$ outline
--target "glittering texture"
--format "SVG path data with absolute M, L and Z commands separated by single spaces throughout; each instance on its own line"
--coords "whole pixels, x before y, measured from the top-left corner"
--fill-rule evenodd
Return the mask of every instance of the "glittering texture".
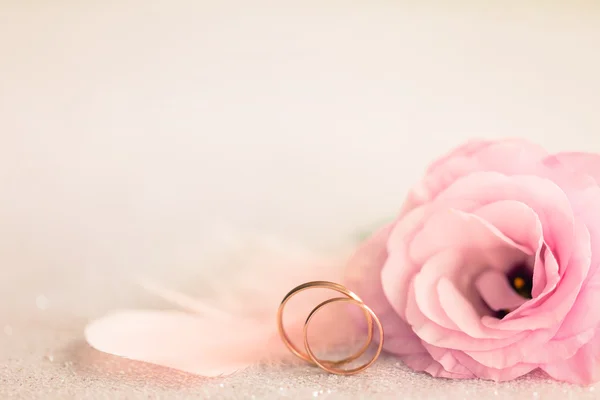
M 468 381 L 436 379 L 424 374 L 411 371 L 392 357 L 384 356 L 372 367 L 361 375 L 347 377 L 325 374 L 321 370 L 305 365 L 260 365 L 228 377 L 207 379 L 156 366 L 109 356 L 91 349 L 83 340 L 81 332 L 88 318 L 75 317 L 67 311 L 50 307 L 42 312 L 35 307 L 35 295 L 31 295 L 31 306 L 22 308 L 20 313 L 0 308 L 0 321 L 10 321 L 12 334 L 0 331 L 0 399 L 17 399 L 160 399 L 219 398 L 270 399 L 297 398 L 341 399 L 358 398 L 381 399 L 511 399 L 597 399 L 600 386 L 582 387 L 551 381 L 541 374 L 533 374 L 510 383 L 498 384 L 488 381 L 472 380 Z

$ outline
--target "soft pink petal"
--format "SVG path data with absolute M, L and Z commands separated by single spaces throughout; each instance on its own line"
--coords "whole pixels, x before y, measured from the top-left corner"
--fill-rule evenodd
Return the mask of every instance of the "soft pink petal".
M 447 208 L 438 211 L 429 216 L 422 229 L 418 232 L 410 243 L 410 257 L 415 263 L 421 264 L 437 253 L 449 248 L 472 249 L 492 249 L 502 247 L 514 249 L 515 253 L 521 255 L 533 254 L 533 251 L 516 243 L 488 222 L 474 214 L 469 214 L 457 209 Z M 504 269 L 512 267 L 505 259 L 501 259 L 493 266 Z
M 586 227 L 580 223 L 575 223 L 575 229 L 577 249 L 568 266 L 564 267 L 564 275 L 554 291 L 543 301 L 533 307 L 528 308 L 522 312 L 518 310 L 504 319 L 495 321 L 488 319 L 484 321 L 487 326 L 503 329 L 520 330 L 527 330 L 551 327 L 559 327 L 573 305 L 589 269 L 591 258 L 590 237 Z
M 483 338 L 505 338 L 512 335 L 504 332 L 491 329 L 482 324 L 480 316 L 476 311 L 473 306 L 456 288 L 451 281 L 445 278 L 441 278 L 437 286 L 437 294 L 443 309 L 451 320 L 456 323 L 460 331 L 476 339 Z
M 600 303 L 600 206 L 600 186 L 600 155 L 587 153 L 560 153 L 555 156 L 548 158 L 546 164 L 553 168 L 552 172 L 562 172 L 565 168 L 572 173 L 562 180 L 562 184 L 569 189 L 567 193 L 574 209 L 575 215 L 585 223 L 590 234 L 590 240 L 592 251 L 592 258 L 590 264 L 590 269 L 573 308 L 569 313 L 557 334 L 557 338 L 569 337 L 600 324 L 600 307 L 595 306 Z M 591 184 L 576 177 L 590 177 L 595 181 Z
M 476 376 L 480 378 L 501 382 L 513 380 L 530 372 L 538 368 L 538 365 L 526 363 L 519 364 L 506 368 L 491 368 L 483 365 L 472 359 L 470 356 L 463 352 L 454 351 L 453 353 L 457 360 L 472 372 Z
M 447 315 L 435 291 L 436 285 L 440 278 L 447 269 L 456 269 L 456 264 L 462 264 L 463 258 L 459 251 L 446 251 L 430 258 L 416 275 L 414 279 L 415 297 L 416 303 L 420 311 L 425 317 L 441 327 L 456 331 L 460 330 L 459 326 Z
M 548 363 L 569 358 L 575 354 L 581 346 L 591 340 L 593 332 L 588 331 L 564 340 L 553 340 L 553 331 L 547 330 L 538 330 L 530 332 L 525 339 L 512 345 L 487 351 L 466 351 L 465 353 L 482 365 L 493 368 L 504 369 L 523 363 L 536 364 Z
M 540 366 L 543 370 L 555 379 L 576 384 L 588 385 L 600 381 L 600 329 L 596 329 L 594 338 L 580 348 L 574 356 L 566 360 Z
M 532 281 L 532 290 L 531 294 L 534 299 L 540 298 L 544 292 L 548 292 L 553 289 L 560 278 L 558 271 L 558 264 L 554 256 L 545 243 L 543 243 L 536 253 L 535 257 Z M 550 282 L 555 282 L 552 284 L 548 283 Z
M 486 221 L 511 241 L 523 248 L 528 249 L 527 254 L 533 254 L 543 245 L 543 230 L 541 222 L 534 210 L 523 202 L 512 200 L 500 200 L 483 206 L 472 213 Z
M 508 338 L 512 333 L 492 330 L 481 324 L 480 315 L 471 302 L 467 301 L 463 295 L 450 282 L 448 277 L 453 277 L 460 282 L 468 282 L 472 280 L 471 274 L 477 276 L 479 269 L 477 265 L 471 266 L 468 259 L 460 249 L 450 249 L 430 258 L 420 271 L 415 277 L 413 284 L 416 304 L 420 311 L 427 319 L 443 328 L 463 332 L 472 338 Z M 407 321 L 412 322 L 409 315 L 407 312 Z M 448 283 L 453 287 L 449 293 Z
M 505 338 L 500 339 L 492 338 L 474 340 L 474 338 L 463 332 L 451 330 L 440 326 L 436 324 L 422 314 L 415 300 L 414 290 L 414 285 L 411 285 L 409 291 L 406 317 L 415 333 L 421 338 L 423 342 L 439 347 L 467 351 L 483 351 L 505 347 L 521 341 L 528 336 L 528 332 L 517 332 Z
M 412 254 L 411 259 L 421 259 L 426 260 L 415 279 L 416 297 L 418 306 L 427 317 L 440 326 L 459 331 L 454 321 L 446 315 L 437 297 L 431 294 L 436 292 L 438 280 L 443 276 L 452 280 L 460 291 L 469 301 L 469 307 L 474 309 L 480 333 L 467 332 L 476 337 L 506 337 L 505 333 L 495 333 L 480 324 L 479 315 L 490 313 L 488 306 L 481 301 L 481 295 L 472 284 L 481 273 L 491 268 L 506 270 L 527 259 L 527 255 L 523 253 L 526 249 L 516 244 L 488 222 L 475 215 L 453 210 L 442 210 L 430 217 L 424 227 L 415 237 L 411 244 Z M 397 283 L 384 281 L 384 290 L 391 292 Z
M 422 222 L 422 219 L 425 214 L 425 208 L 419 207 L 412 211 L 399 221 L 393 229 L 387 242 L 387 248 L 388 256 L 386 261 L 382 268 L 380 277 L 384 294 L 388 300 L 390 305 L 399 316 L 404 319 L 409 282 L 418 270 L 419 266 L 412 261 L 409 257 L 406 243 L 413 235 Z
M 549 374 L 557 378 L 582 383 L 600 379 L 597 370 L 599 351 L 594 329 L 600 322 L 600 313 L 595 306 L 600 300 L 600 194 L 600 156 L 563 154 L 551 158 L 539 147 L 519 141 L 480 141 L 463 146 L 433 164 L 422 183 L 411 193 L 398 223 L 389 233 L 386 259 L 381 270 L 383 297 L 374 302 L 387 306 L 384 312 L 397 314 L 408 322 L 423 344 L 402 358 L 412 367 L 437 376 L 463 377 L 474 376 L 501 381 L 513 379 L 542 365 Z M 504 277 L 489 268 L 501 266 L 510 268 L 515 260 L 503 252 L 508 248 L 529 256 L 527 263 L 534 262 L 532 299 L 527 301 L 514 294 Z M 467 282 L 476 282 L 476 289 L 492 308 L 509 308 L 515 310 L 502 320 L 483 316 L 478 304 L 479 293 L 469 292 Z M 450 209 L 459 211 L 450 218 L 442 212 Z M 447 257 L 452 251 L 459 251 L 463 257 Z M 406 331 L 406 324 L 394 324 Z
M 535 307 L 553 293 L 561 278 L 559 274 L 559 267 L 555 257 L 545 244 L 536 253 L 533 272 L 533 287 L 532 294 L 533 298 L 523 304 L 512 313 L 505 317 L 506 321 L 517 318 L 530 309 Z M 498 327 L 497 322 L 492 322 L 492 326 Z
M 429 353 L 425 352 L 421 353 L 401 356 L 402 360 L 407 366 L 416 371 L 423 371 L 434 377 L 454 379 L 471 379 L 476 377 L 472 373 L 466 374 L 459 374 L 450 372 L 444 369 L 444 367 L 438 362 L 434 360 Z
M 446 166 L 451 160 L 459 158 L 468 158 L 480 150 L 493 144 L 494 141 L 479 139 L 472 139 L 460 146 L 455 148 L 430 164 L 427 170 L 427 174 L 434 174 L 446 168 Z
M 550 232 L 555 229 L 563 232 L 567 238 L 560 243 L 564 260 L 569 260 L 572 240 L 570 236 L 573 229 L 573 216 L 568 200 L 563 192 L 549 180 L 539 178 L 522 176 L 508 177 L 492 173 L 477 173 L 460 180 L 441 195 L 439 201 L 443 204 L 451 204 L 455 202 L 465 203 L 469 199 L 473 199 L 472 212 L 487 220 L 494 227 L 502 232 L 509 238 L 536 252 L 536 266 L 534 270 L 534 280 L 533 291 L 534 297 L 543 297 L 556 286 L 558 279 L 557 263 L 553 263 L 554 255 L 547 257 L 550 263 L 544 263 L 540 258 L 542 251 L 540 245 L 543 239 L 541 225 L 546 224 L 545 231 Z M 529 307 L 539 300 L 535 300 L 532 304 L 524 304 L 525 308 Z M 556 201 L 551 201 L 554 196 Z M 538 216 L 543 215 L 543 220 Z
M 594 186 L 578 193 L 572 195 L 571 202 L 575 211 L 576 217 L 585 224 L 590 234 L 590 243 L 592 250 L 592 259 L 590 265 L 590 269 L 585 281 L 584 286 L 590 281 L 595 279 L 600 273 L 600 207 L 597 206 L 600 204 L 600 187 Z
M 503 140 L 480 140 L 472 141 L 452 151 L 432 164 L 429 168 L 423 182 L 414 188 L 413 195 L 417 203 L 421 204 L 433 199 L 458 179 L 476 171 L 495 171 L 509 175 L 531 173 L 535 170 L 539 161 L 548 155 L 542 147 L 520 139 L 505 139 Z
M 486 268 L 492 266 L 505 267 L 523 260 L 524 256 L 517 246 L 505 237 L 493 227 L 478 217 L 451 210 L 442 210 L 428 221 L 431 231 L 435 238 L 431 238 L 431 244 L 435 246 L 438 252 L 446 248 L 455 248 L 459 242 L 468 248 L 469 253 L 476 251 L 471 248 L 481 246 L 477 251 L 481 259 L 481 266 Z M 391 306 L 403 318 L 406 310 L 406 295 L 409 281 L 418 270 L 418 265 L 413 262 L 414 257 L 408 257 L 406 249 L 406 241 L 410 241 L 410 236 L 405 232 L 413 232 L 419 221 L 428 211 L 423 208 L 418 208 L 409 214 L 406 221 L 402 219 L 393 230 L 388 241 L 388 258 L 383 268 L 381 278 L 383 285 L 383 290 Z M 471 289 L 470 280 L 466 279 L 465 268 L 454 268 L 454 274 L 461 274 L 462 289 L 473 292 L 471 297 L 479 298 L 478 294 Z M 422 247 L 427 250 L 427 244 L 425 240 L 428 236 L 422 233 L 424 229 L 417 235 L 423 239 Z M 473 278 L 480 272 L 480 268 L 476 266 L 471 272 Z M 420 247 L 416 236 L 411 248 Z M 428 293 L 426 289 L 420 293 Z M 423 256 L 424 259 L 430 258 Z
M 414 187 L 411 191 L 409 196 L 415 203 L 420 204 L 430 201 L 441 191 L 459 177 L 467 174 L 477 169 L 477 161 L 472 159 L 472 155 L 481 149 L 492 145 L 492 141 L 478 140 L 474 140 L 453 150 L 430 165 L 422 182 Z
M 435 361 L 439 362 L 444 369 L 449 372 L 454 374 L 465 375 L 472 375 L 472 372 L 459 362 L 454 356 L 453 352 L 447 349 L 441 348 L 424 343 L 423 345 L 427 351 L 432 357 Z
M 508 176 L 492 172 L 477 172 L 458 180 L 440 194 L 436 200 L 448 207 L 452 207 L 452 203 L 456 202 L 463 203 L 470 199 L 481 206 L 503 200 L 521 201 L 535 211 L 541 222 L 544 232 L 544 238 L 559 261 L 559 265 L 566 263 L 571 255 L 574 239 L 574 217 L 570 202 L 563 190 L 550 180 L 534 176 Z
M 466 371 L 465 374 L 471 374 L 480 378 L 498 381 L 505 381 L 514 379 L 520 376 L 524 375 L 537 368 L 537 364 L 523 363 L 505 368 L 492 368 L 481 364 L 463 352 L 442 348 L 427 344 L 423 344 L 434 360 L 440 363 L 446 370 L 460 372 Z
M 547 156 L 547 151 L 542 147 L 534 143 L 522 139 L 514 138 L 509 139 L 491 141 L 490 145 L 483 148 L 474 153 L 471 157 L 476 159 L 479 166 L 478 171 L 496 171 L 506 175 L 517 175 L 530 174 L 536 171 L 539 162 Z
M 600 155 L 584 153 L 562 153 L 547 158 L 543 161 L 547 171 L 565 192 L 571 202 L 575 216 L 585 224 L 589 230 L 593 249 L 600 249 L 600 209 L 597 205 L 600 201 L 600 162 Z M 592 263 L 586 282 L 594 275 L 600 265 L 600 252 L 594 251 Z
M 381 281 L 381 270 L 388 256 L 386 245 L 391 232 L 396 223 L 392 223 L 381 229 L 360 247 L 349 261 L 344 283 L 348 288 L 358 294 L 362 299 L 376 314 L 382 323 L 386 337 L 384 347 L 386 351 L 396 354 L 405 354 L 423 351 L 420 341 L 403 319 L 394 311 L 383 292 Z M 361 313 L 357 318 L 364 326 L 364 318 Z
M 504 199 L 511 199 L 525 203 L 534 210 L 539 217 L 544 229 L 544 235 L 551 248 L 555 248 L 555 255 L 565 262 L 562 272 L 559 264 L 559 275 L 563 273 L 574 249 L 578 250 L 583 246 L 589 246 L 584 239 L 582 243 L 575 239 L 573 212 L 564 192 L 552 182 L 543 178 L 528 176 L 516 176 L 508 177 L 493 173 L 475 173 L 458 181 L 441 194 L 436 201 L 447 203 L 457 199 L 464 203 L 466 197 L 476 199 L 483 205 Z M 521 315 L 519 311 L 528 311 L 534 308 L 538 300 L 533 301 L 525 303 L 519 310 L 501 321 L 489 318 L 484 318 L 484 322 L 487 326 L 495 328 L 517 330 L 541 328 L 551 323 L 556 323 L 553 318 L 536 318 L 537 325 L 533 326 L 529 320 L 510 325 L 509 320 L 517 318 Z M 546 286 L 552 285 L 557 282 L 549 281 Z M 579 263 L 586 263 L 579 258 Z M 569 303 L 566 310 L 573 304 Z
M 575 335 L 585 330 L 597 327 L 600 320 L 600 275 L 598 275 L 591 281 L 587 282 L 578 295 L 574 305 L 569 312 L 564 321 L 562 321 L 561 326 L 556 335 L 556 339 L 558 340 Z
M 562 152 L 564 153 L 559 153 L 554 156 L 562 163 L 571 168 L 573 172 L 584 175 L 588 175 L 595 179 L 598 184 L 600 184 L 600 154 L 577 152 Z
M 547 343 L 552 337 L 552 332 L 545 330 L 538 330 L 534 331 L 524 331 L 520 333 L 526 333 L 520 340 L 505 346 L 498 346 L 497 348 L 486 350 L 466 350 L 464 353 L 482 366 L 499 369 L 504 369 L 513 367 L 524 362 L 533 362 L 533 360 L 527 357 L 534 348 L 539 351 L 537 344 Z
M 432 320 L 421 314 L 419 308 L 415 307 L 416 303 L 412 301 L 412 291 L 409 295 L 409 306 L 407 310 L 407 317 L 418 335 L 427 343 L 446 348 L 463 350 L 483 365 L 498 369 L 503 369 L 514 366 L 525 361 L 529 363 L 545 362 L 558 357 L 564 357 L 574 353 L 587 339 L 582 336 L 569 341 L 557 342 L 548 342 L 553 336 L 554 331 L 540 330 L 533 332 L 526 330 L 500 340 L 488 339 L 473 340 L 473 336 L 477 337 L 482 336 L 493 338 L 497 331 L 490 331 L 481 326 L 479 316 L 472 307 L 447 279 L 441 279 L 438 288 L 440 303 L 449 317 L 460 326 L 461 332 L 453 332 L 436 325 Z M 550 354 L 544 352 L 544 346 L 555 351 Z M 465 333 L 470 336 L 464 338 Z

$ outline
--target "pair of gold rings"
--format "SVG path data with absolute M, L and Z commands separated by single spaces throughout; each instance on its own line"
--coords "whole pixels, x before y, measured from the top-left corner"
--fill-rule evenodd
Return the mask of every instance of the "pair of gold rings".
M 301 359 L 319 367 L 328 372 L 340 375 L 353 375 L 365 370 L 373 364 L 378 358 L 382 351 L 384 339 L 384 334 L 382 325 L 375 313 L 361 300 L 359 296 L 340 284 L 326 281 L 314 281 L 305 283 L 296 287 L 287 294 L 282 301 L 279 307 L 277 315 L 278 328 L 281 339 L 290 351 L 295 355 Z M 315 314 L 324 307 L 330 304 L 339 302 L 351 303 L 358 306 L 362 309 L 367 321 L 368 333 L 366 342 L 357 352 L 350 356 L 338 361 L 318 359 L 311 348 L 308 339 L 308 329 L 311 321 Z M 305 322 L 303 330 L 304 346 L 306 353 L 299 350 L 291 341 L 285 330 L 283 323 L 283 312 L 286 304 L 292 297 L 301 292 L 310 289 L 318 289 L 316 288 L 329 289 L 335 291 L 344 295 L 346 297 L 337 297 L 324 301 L 315 307 L 309 314 Z M 339 368 L 342 366 L 356 360 L 366 353 L 370 346 L 373 339 L 373 328 L 374 322 L 377 326 L 379 335 L 378 346 L 374 356 L 366 363 L 354 368 L 348 369 Z

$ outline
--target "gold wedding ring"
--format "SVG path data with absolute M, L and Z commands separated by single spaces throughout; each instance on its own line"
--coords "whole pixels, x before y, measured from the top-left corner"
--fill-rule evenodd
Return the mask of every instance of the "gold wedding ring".
M 314 281 L 302 284 L 293 289 L 285 296 L 280 305 L 277 314 L 277 320 L 279 333 L 282 340 L 289 350 L 295 355 L 301 359 L 319 367 L 328 372 L 340 375 L 349 375 L 356 374 L 370 367 L 377 359 L 382 352 L 384 337 L 383 327 L 377 316 L 356 294 L 340 284 L 326 281 Z M 327 305 L 339 302 L 343 302 L 353 304 L 358 306 L 362 309 L 367 321 L 367 326 L 368 330 L 366 343 L 354 354 L 341 360 L 336 361 L 328 360 L 321 360 L 316 357 L 310 346 L 308 339 L 308 330 L 310 322 L 316 313 Z M 305 322 L 303 332 L 305 353 L 298 349 L 291 341 L 285 330 L 283 323 L 283 314 L 285 306 L 292 297 L 301 292 L 310 289 L 317 289 L 319 288 L 332 290 L 344 295 L 346 297 L 338 297 L 327 300 L 316 306 L 309 314 Z M 374 321 L 377 326 L 379 335 L 378 347 L 373 357 L 366 363 L 358 367 L 350 369 L 343 369 L 339 367 L 356 360 L 366 353 L 373 339 L 373 325 Z

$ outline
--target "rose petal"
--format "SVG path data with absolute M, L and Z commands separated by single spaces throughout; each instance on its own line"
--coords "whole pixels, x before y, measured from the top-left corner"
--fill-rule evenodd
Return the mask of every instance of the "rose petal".
M 425 352 L 402 356 L 401 358 L 404 363 L 413 370 L 426 372 L 434 377 L 457 379 L 468 379 L 476 377 L 472 374 L 457 374 L 446 371 L 440 363 L 434 360 L 429 353 Z
M 579 152 L 562 152 L 554 155 L 555 158 L 565 165 L 569 166 L 574 173 L 578 174 L 591 176 L 600 185 L 600 155 L 591 153 Z
M 407 312 L 406 317 L 408 322 L 416 334 L 421 338 L 423 342 L 443 348 L 462 350 L 483 351 L 504 347 L 521 341 L 530 333 L 526 332 L 516 332 L 510 336 L 500 339 L 481 339 L 475 340 L 470 336 L 463 332 L 451 330 L 440 326 L 424 316 L 418 307 L 415 300 L 415 292 L 414 285 L 411 284 L 408 295 Z
M 379 269 L 382 282 L 370 295 L 388 321 L 394 321 L 393 346 L 403 352 L 406 364 L 436 376 L 461 377 L 474 376 L 502 381 L 520 376 L 540 366 L 555 378 L 584 383 L 600 379 L 600 374 L 596 373 L 600 355 L 597 327 L 600 320 L 600 271 L 600 226 L 600 156 L 583 154 L 562 154 L 550 156 L 537 146 L 519 141 L 475 141 L 459 148 L 432 164 L 422 183 L 411 192 L 396 226 L 378 240 L 378 250 L 371 257 Z M 523 299 L 513 291 L 503 272 L 513 267 L 516 261 L 533 264 L 532 300 Z M 508 308 L 512 310 L 502 321 L 488 316 L 489 307 L 497 310 Z M 386 253 L 380 250 L 387 234 Z M 411 341 L 414 353 L 402 343 Z
M 495 332 L 485 327 L 480 324 L 480 317 L 474 308 L 455 287 L 449 279 L 443 277 L 439 279 L 437 287 L 437 298 L 438 296 L 443 309 L 454 323 L 457 325 L 459 330 L 474 338 L 498 338 Z
M 488 314 L 490 309 L 482 300 L 472 282 L 484 271 L 490 268 L 506 270 L 526 260 L 528 256 L 522 252 L 527 250 L 508 238 L 488 222 L 475 215 L 453 210 L 441 210 L 430 217 L 427 222 L 411 243 L 411 259 L 426 260 L 415 282 L 417 289 L 417 301 L 423 312 L 436 323 L 447 328 L 456 329 L 455 325 L 447 319 L 442 311 L 435 313 L 434 308 L 437 300 L 429 294 L 434 292 L 437 281 L 441 276 L 449 276 L 460 290 L 476 308 L 479 315 Z M 436 259 L 436 255 L 448 250 L 455 250 L 460 253 L 460 257 L 435 262 L 432 267 L 428 267 L 431 260 Z M 389 290 L 386 285 L 394 286 L 395 282 L 384 282 L 384 290 Z
M 481 364 L 463 352 L 441 348 L 424 343 L 425 347 L 434 360 L 439 362 L 444 368 L 459 371 L 465 370 L 478 377 L 498 381 L 504 381 L 511 380 L 528 373 L 537 368 L 537 364 L 527 363 L 505 368 L 492 368 Z
M 468 200 L 476 201 L 481 206 L 503 200 L 511 200 L 524 203 L 533 209 L 540 219 L 543 228 L 544 238 L 559 261 L 559 265 L 566 265 L 571 254 L 574 240 L 574 215 L 569 201 L 563 190 L 550 180 L 534 176 L 507 176 L 493 172 L 477 172 L 458 180 L 439 195 L 435 202 L 443 203 L 447 207 L 452 207 L 453 202 L 463 203 Z
M 575 303 L 564 320 L 562 322 L 560 328 L 554 337 L 558 340 L 575 335 L 588 329 L 597 327 L 600 320 L 600 307 L 597 306 L 600 304 L 600 275 L 597 274 L 593 280 L 588 282 L 581 290 L 576 299 Z
M 566 359 L 572 356 L 577 352 L 579 348 L 592 339 L 593 334 L 592 330 L 584 332 L 578 335 L 562 340 L 553 340 L 553 331 L 549 330 L 537 330 L 532 332 L 523 340 L 513 345 L 486 351 L 466 351 L 465 353 L 484 366 L 495 368 L 508 368 L 524 362 L 535 364 L 549 363 Z
M 452 351 L 427 344 L 428 343 L 423 343 L 424 347 L 434 360 L 440 363 L 445 370 L 454 374 L 467 375 L 472 375 L 472 372 L 463 365 L 454 357 L 454 353 Z
M 381 279 L 383 291 L 393 309 L 404 319 L 406 308 L 406 295 L 409 283 L 412 277 L 418 270 L 418 266 L 409 258 L 406 243 L 405 241 L 412 236 L 419 226 L 426 211 L 424 207 L 420 207 L 408 213 L 392 230 L 387 243 L 387 247 L 388 257 L 381 271 Z
M 561 184 L 568 188 L 567 194 L 574 208 L 576 217 L 584 221 L 590 234 L 591 249 L 600 249 L 600 201 L 600 155 L 587 153 L 560 153 L 547 159 L 545 164 L 551 167 L 554 173 L 561 172 Z M 600 251 L 592 251 L 592 258 L 590 264 L 590 269 L 573 308 L 569 313 L 557 334 L 557 338 L 569 337 L 587 329 L 597 326 L 600 322 L 600 308 L 594 305 L 600 304 Z M 580 177 L 589 177 L 593 182 L 586 181 Z M 571 173 L 565 177 L 564 169 Z
M 575 225 L 576 243 L 578 249 L 568 266 L 564 268 L 564 276 L 555 289 L 545 300 L 534 306 L 522 311 L 516 310 L 513 318 L 507 318 L 500 320 L 484 319 L 485 326 L 502 329 L 521 330 L 528 330 L 552 327 L 558 327 L 571 308 L 579 292 L 590 267 L 591 253 L 589 233 L 584 225 L 578 222 Z
M 475 214 L 471 214 L 455 209 L 448 208 L 439 210 L 429 217 L 422 228 L 410 243 L 410 257 L 416 264 L 422 264 L 434 255 L 448 248 L 474 249 L 490 249 L 501 248 L 512 249 L 517 258 L 524 259 L 523 254 L 534 254 L 529 249 L 516 243 L 501 232 L 495 227 Z M 499 260 L 490 260 L 494 267 L 506 269 L 513 266 L 502 256 Z M 517 260 L 509 260 L 514 262 Z
M 483 218 L 514 241 L 535 251 L 535 260 L 533 274 L 532 301 L 522 303 L 521 311 L 533 306 L 546 297 L 556 286 L 559 280 L 558 265 L 554 256 L 548 249 L 543 240 L 541 222 L 535 212 L 524 203 L 510 200 L 506 200 L 489 204 L 475 211 L 475 214 Z M 507 296 L 513 296 L 507 293 Z
M 418 338 L 407 324 L 392 308 L 384 294 L 380 278 L 381 270 L 388 256 L 386 246 L 390 235 L 395 225 L 395 221 L 381 229 L 376 233 L 358 249 L 348 263 L 347 272 L 344 283 L 351 290 L 358 294 L 365 303 L 373 310 L 380 320 L 386 334 L 386 339 L 384 343 L 384 350 L 396 354 L 403 354 L 424 351 Z M 364 316 L 360 314 L 357 319 L 361 324 L 365 325 Z
M 471 358 L 470 356 L 463 352 L 454 351 L 453 353 L 457 360 L 471 371 L 476 376 L 485 379 L 501 382 L 513 380 L 530 372 L 538 368 L 537 364 L 522 363 L 517 365 L 506 368 L 492 368 L 484 366 Z
M 456 265 L 463 265 L 463 259 L 459 251 L 447 251 L 430 258 L 424 265 L 420 272 L 416 275 L 414 279 L 415 297 L 416 303 L 420 311 L 424 316 L 442 327 L 454 330 L 460 330 L 458 326 L 448 317 L 441 305 L 439 297 L 434 294 L 435 287 L 438 281 L 445 271 L 457 269 Z
M 528 254 L 533 254 L 540 248 L 543 243 L 543 230 L 541 222 L 533 209 L 522 202 L 511 200 L 500 200 L 483 206 L 472 212 L 477 216 L 488 222 L 492 226 L 499 231 L 512 242 L 516 243 L 521 248 L 526 248 L 525 252 Z
M 600 381 L 600 368 L 597 367 L 600 363 L 600 329 L 596 329 L 594 338 L 580 348 L 574 356 L 566 360 L 540 366 L 543 370 L 555 379 L 572 383 L 587 385 Z
M 454 150 L 431 165 L 422 183 L 416 186 L 412 193 L 415 202 L 421 204 L 432 200 L 455 181 L 460 178 L 477 171 L 495 171 L 509 175 L 529 173 L 533 173 L 542 159 L 547 156 L 547 152 L 541 147 L 521 139 L 505 139 L 503 140 L 483 140 L 473 141 Z

